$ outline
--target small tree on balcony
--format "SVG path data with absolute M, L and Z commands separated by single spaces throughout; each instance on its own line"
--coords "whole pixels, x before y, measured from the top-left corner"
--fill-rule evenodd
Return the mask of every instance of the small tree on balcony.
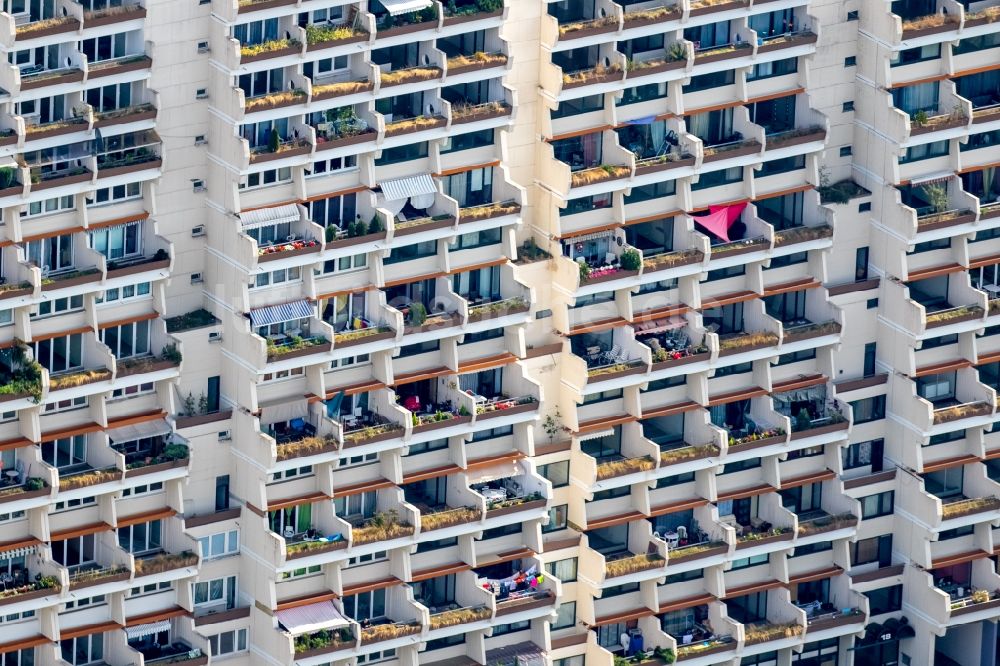
M 269 136 L 268 147 L 269 152 L 274 153 L 278 152 L 279 144 L 279 138 L 278 133 L 276 129 L 272 129 Z
M 927 200 L 930 204 L 934 212 L 939 214 L 947 210 L 949 205 L 949 200 L 947 187 L 940 184 L 929 184 L 922 187 L 922 191 Z
M 641 258 L 637 250 L 631 249 L 627 249 L 620 255 L 620 263 L 622 270 L 629 271 L 637 271 L 641 264 Z

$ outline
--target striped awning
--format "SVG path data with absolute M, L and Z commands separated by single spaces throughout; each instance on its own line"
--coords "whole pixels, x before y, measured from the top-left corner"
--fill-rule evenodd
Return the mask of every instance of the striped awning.
M 243 229 L 255 228 L 285 223 L 292 223 L 300 220 L 300 212 L 297 204 L 288 204 L 286 205 L 257 209 L 240 213 L 239 216 Z
M 296 636 L 330 628 L 349 625 L 349 621 L 337 611 L 336 607 L 329 601 L 279 610 L 275 614 L 279 622 L 292 636 Z
M 105 431 L 109 438 L 114 442 L 123 442 L 134 441 L 139 439 L 169 434 L 171 431 L 169 424 L 163 419 L 154 419 L 154 420 L 138 423 L 117 428 L 109 429 Z
M 684 318 L 677 318 L 675 319 L 659 319 L 642 322 L 634 327 L 637 334 L 654 334 L 682 328 L 688 323 Z
M 947 181 L 956 176 L 952 171 L 943 171 L 915 178 L 910 181 L 910 186 L 931 184 L 937 182 Z
M 0 552 L 0 560 L 12 559 L 20 557 L 26 557 L 36 552 L 36 546 L 27 546 L 4 551 Z
M 313 304 L 307 300 L 301 300 L 278 305 L 254 309 L 250 313 L 251 322 L 254 327 L 264 326 L 283 322 L 296 320 L 315 316 Z
M 130 627 L 126 627 L 124 630 L 127 636 L 128 640 L 133 640 L 165 631 L 169 630 L 171 625 L 170 620 L 162 620 L 157 622 L 137 625 Z
M 564 243 L 568 243 L 570 244 L 603 238 L 613 236 L 614 232 L 613 230 L 607 230 L 603 231 L 590 233 L 577 236 L 569 236 L 562 239 Z
M 396 16 L 401 14 L 415 12 L 432 6 L 432 0 L 382 0 L 382 5 L 389 11 L 390 15 Z
M 429 174 L 420 175 L 401 179 L 384 181 L 379 184 L 382 191 L 387 201 L 397 201 L 421 195 L 436 194 L 437 188 L 433 180 Z

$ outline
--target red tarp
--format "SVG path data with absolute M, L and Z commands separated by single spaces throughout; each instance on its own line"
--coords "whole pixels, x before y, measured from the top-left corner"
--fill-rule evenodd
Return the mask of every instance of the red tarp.
M 731 241 L 727 233 L 735 221 L 739 219 L 742 212 L 748 204 L 744 203 L 726 206 L 710 206 L 708 215 L 702 216 L 692 216 L 696 223 L 717 237 L 725 241 Z

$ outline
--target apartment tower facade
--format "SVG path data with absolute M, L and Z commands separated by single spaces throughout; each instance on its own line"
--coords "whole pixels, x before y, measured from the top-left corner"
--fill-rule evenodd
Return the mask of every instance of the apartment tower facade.
M 0 663 L 4 666 L 361 666 L 618 666 L 622 663 L 746 666 L 993 666 L 998 660 L 1000 517 L 1000 273 L 1000 2 L 984 0 L 0 0 L 0 436 Z

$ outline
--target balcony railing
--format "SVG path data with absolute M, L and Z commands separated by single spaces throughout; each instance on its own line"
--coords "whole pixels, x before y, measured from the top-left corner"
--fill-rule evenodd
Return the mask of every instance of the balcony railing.
M 321 336 L 295 337 L 287 341 L 277 342 L 267 339 L 267 360 L 271 362 L 286 357 L 292 357 L 310 353 L 318 353 L 330 350 L 330 341 Z
M 486 606 L 473 607 L 459 608 L 430 615 L 430 630 L 434 630 L 492 619 L 492 610 Z
M 736 648 L 737 644 L 733 637 L 729 635 L 712 635 L 706 638 L 702 638 L 689 644 L 683 644 L 678 641 L 677 652 L 677 660 L 686 660 L 695 659 L 705 655 L 731 650 Z
M 194 566 L 198 561 L 198 556 L 194 553 L 190 551 L 186 551 L 179 553 L 161 553 L 145 558 L 135 558 L 135 577 L 151 575 L 185 567 Z
M 745 625 L 745 645 L 754 645 L 770 641 L 780 640 L 788 638 L 795 638 L 801 636 L 804 632 L 804 628 L 801 624 L 795 623 L 782 623 L 778 624 L 766 623 L 754 623 Z
M 957 518 L 977 513 L 1000 510 L 1000 498 L 993 496 L 988 497 L 974 498 L 964 498 L 952 501 L 943 502 L 942 507 L 942 518 L 946 520 Z
M 421 527 L 422 531 L 427 531 L 441 529 L 467 523 L 477 522 L 483 517 L 479 509 L 472 507 L 460 507 L 458 508 L 446 508 L 439 511 L 430 510 L 421 513 Z
M 724 336 L 720 336 L 719 345 L 721 355 L 737 353 L 749 351 L 760 348 L 778 345 L 779 341 L 777 334 L 766 331 L 758 331 L 756 332 L 749 332 L 732 334 Z
M 407 524 L 400 519 L 395 509 L 383 512 L 379 512 L 370 518 L 366 519 L 362 525 L 352 528 L 352 542 L 354 546 L 377 542 L 383 542 L 412 535 L 416 529 L 411 525 Z
M 350 629 L 342 628 L 340 629 L 326 629 L 300 636 L 294 637 L 294 652 L 297 659 L 353 647 L 356 643 L 356 640 Z
M 576 171 L 571 174 L 571 187 L 581 187 L 616 179 L 627 178 L 631 172 L 629 166 L 614 165 L 607 164 Z
M 843 514 L 833 515 L 827 514 L 799 521 L 798 526 L 798 535 L 804 537 L 854 526 L 857 524 L 857 517 L 852 514 L 845 513 Z
M 934 425 L 951 422 L 962 419 L 988 415 L 994 412 L 994 406 L 988 402 L 982 401 L 976 401 L 963 404 L 943 407 L 934 409 L 933 418 Z
M 660 462 L 661 466 L 673 465 L 718 455 L 720 454 L 720 450 L 717 444 L 710 443 L 706 444 L 681 446 L 682 447 L 661 450 L 660 455 Z
M 1000 601 L 1000 593 L 986 590 L 974 590 L 967 596 L 956 598 L 952 598 L 950 605 L 950 611 L 952 615 L 959 615 L 993 607 L 997 603 L 990 603 Z
M 596 477 L 598 481 L 654 469 L 657 466 L 655 460 L 649 456 L 634 458 L 622 458 L 598 463 L 596 467 Z

